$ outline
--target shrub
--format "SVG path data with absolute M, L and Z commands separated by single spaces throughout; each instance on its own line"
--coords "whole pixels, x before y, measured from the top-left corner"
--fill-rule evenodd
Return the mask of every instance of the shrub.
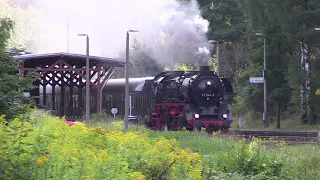
M 31 113 L 29 117 L 20 116 L 13 121 L 8 123 L 3 117 L 1 119 L 0 140 L 0 146 L 5 148 L 0 149 L 0 179 L 4 178 L 13 179 L 201 179 L 201 159 L 198 153 L 194 153 L 188 149 L 181 149 L 176 140 L 169 140 L 160 137 L 152 139 L 142 132 L 133 132 L 135 131 L 123 132 L 116 129 L 122 126 L 121 122 L 115 122 L 115 126 L 113 130 L 100 127 L 92 127 L 90 128 L 79 122 L 73 126 L 67 126 L 63 119 Z

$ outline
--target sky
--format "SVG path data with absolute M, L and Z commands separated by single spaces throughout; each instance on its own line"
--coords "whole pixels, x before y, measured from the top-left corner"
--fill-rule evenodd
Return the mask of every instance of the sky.
M 40 11 L 39 24 L 39 29 L 35 31 L 34 38 L 37 39 L 37 53 L 66 52 L 82 54 L 86 54 L 86 38 L 77 36 L 78 33 L 88 34 L 90 41 L 90 55 L 110 57 L 117 57 L 125 51 L 126 33 L 129 30 L 138 30 L 138 33 L 130 33 L 130 45 L 132 45 L 134 37 L 138 39 L 140 43 L 144 44 L 145 51 L 153 58 L 162 62 L 166 62 L 173 58 L 180 59 L 190 62 L 191 61 L 200 64 L 206 63 L 210 55 L 210 49 L 208 41 L 205 34 L 208 30 L 209 22 L 201 17 L 198 4 L 194 1 L 188 4 L 182 5 L 174 0 L 56 0 L 52 1 L 46 0 L 10 0 L 25 6 L 29 4 L 36 7 Z

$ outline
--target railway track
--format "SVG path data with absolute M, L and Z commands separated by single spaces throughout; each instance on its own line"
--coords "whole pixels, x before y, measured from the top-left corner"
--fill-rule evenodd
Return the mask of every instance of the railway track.
M 267 130 L 269 131 L 263 130 L 230 130 L 227 134 L 235 137 L 242 138 L 251 139 L 255 137 L 264 140 L 273 140 L 284 141 L 287 143 L 304 143 L 302 144 L 311 143 L 320 143 L 320 132 L 316 131 L 273 131 Z

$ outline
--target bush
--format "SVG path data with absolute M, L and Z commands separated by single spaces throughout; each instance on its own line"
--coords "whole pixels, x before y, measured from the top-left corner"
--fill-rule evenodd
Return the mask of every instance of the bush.
M 237 140 L 230 137 L 225 137 L 218 133 L 214 133 L 213 136 L 208 136 L 207 134 L 194 132 L 151 132 L 149 136 L 152 137 L 163 137 L 179 139 L 180 145 L 184 148 L 190 148 L 192 151 L 197 152 L 202 155 L 202 175 L 203 179 L 280 179 L 285 177 L 283 171 L 284 161 L 268 150 L 262 141 L 255 139 L 249 143 L 243 140 Z
M 201 179 L 201 160 L 199 154 L 191 152 L 189 149 L 181 149 L 177 141 L 163 138 L 148 138 L 143 132 L 121 132 L 116 128 L 122 126 L 121 122 L 115 122 L 115 127 L 113 131 L 102 127 L 93 127 L 89 128 L 79 122 L 73 126 L 67 126 L 63 119 L 32 113 L 27 116 L 20 116 L 9 123 L 1 116 L 0 143 L 1 148 L 0 153 L 0 179 L 111 179 Z

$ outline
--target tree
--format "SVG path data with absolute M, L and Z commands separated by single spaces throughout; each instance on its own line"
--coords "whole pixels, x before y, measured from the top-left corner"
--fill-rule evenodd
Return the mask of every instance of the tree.
M 0 3 L 1 10 L 0 11 L 0 18 L 9 18 L 15 22 L 15 28 L 13 29 L 14 33 L 10 37 L 7 42 L 7 47 L 14 48 L 24 49 L 28 51 L 35 52 L 38 48 L 39 40 L 37 36 L 41 30 L 40 24 L 41 20 L 41 15 L 39 10 L 32 5 L 32 0 L 25 1 L 17 0 L 1 0 Z
M 13 57 L 8 55 L 4 50 L 7 44 L 7 42 L 14 28 L 14 22 L 9 19 L 5 18 L 6 19 L 0 19 L 0 115 L 6 114 L 7 119 L 12 119 L 17 115 L 25 112 L 26 108 L 26 104 L 31 103 L 31 100 L 23 96 L 24 91 L 32 88 L 31 81 L 35 78 L 34 74 L 29 74 L 25 76 L 19 74 L 19 63 Z
M 320 14 L 319 10 L 320 2 L 316 0 L 295 1 L 289 0 L 278 1 L 276 0 L 251 0 L 249 1 L 243 0 L 238 1 L 244 11 L 248 23 L 247 26 L 247 35 L 250 45 L 250 66 L 261 67 L 263 54 L 262 45 L 262 40 L 253 35 L 257 32 L 262 32 L 268 34 L 267 39 L 267 71 L 268 69 L 267 79 L 270 83 L 268 85 L 268 92 L 269 111 L 272 111 L 272 107 L 276 101 L 282 103 L 282 111 L 292 109 L 290 113 L 297 112 L 300 105 L 299 91 L 303 73 L 300 69 L 300 58 L 301 54 L 300 49 L 300 42 L 305 42 L 310 47 L 309 52 L 310 61 L 314 61 L 312 47 L 315 42 L 319 41 L 319 37 L 315 37 L 313 30 L 313 27 L 317 25 Z
M 247 44 L 244 37 L 244 33 L 246 29 L 246 24 L 243 12 L 238 3 L 237 0 L 221 0 L 213 1 L 201 0 L 197 0 L 201 8 L 202 16 L 210 22 L 209 29 L 207 36 L 209 40 L 216 40 L 220 42 L 219 68 L 221 76 L 229 78 L 234 85 L 235 80 L 234 78 L 246 67 L 246 63 L 248 54 L 247 49 Z M 217 45 L 215 47 L 212 54 L 215 54 Z M 212 60 L 217 61 L 216 57 Z
M 145 46 L 144 44 L 140 43 L 137 39 L 133 39 L 129 44 L 132 44 L 132 46 L 129 50 L 129 60 L 131 64 L 130 66 L 129 73 L 130 78 L 134 78 L 150 76 L 154 76 L 158 74 L 163 70 L 164 66 L 164 65 L 159 63 L 151 57 L 150 57 L 146 51 L 148 50 Z M 112 78 L 124 78 L 124 73 L 121 69 L 121 71 L 116 71 L 112 76 Z M 122 52 L 118 54 L 120 59 L 124 59 L 126 58 L 125 51 Z

